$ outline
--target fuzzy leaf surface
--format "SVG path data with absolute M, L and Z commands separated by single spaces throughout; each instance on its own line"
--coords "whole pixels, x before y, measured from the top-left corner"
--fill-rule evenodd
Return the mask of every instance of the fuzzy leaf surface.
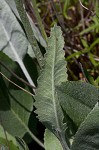
M 77 82 L 73 81 L 67 81 L 69 82 L 62 83 L 60 87 L 59 85 L 57 88 L 57 91 L 59 98 L 61 104 L 64 110 L 75 123 L 75 124 L 79 126 L 83 121 L 88 114 L 93 108 L 95 104 L 96 104 L 99 99 L 99 89 L 92 85 L 85 82 L 75 81 Z
M 75 136 L 74 142 L 72 146 L 71 150 L 98 150 L 99 148 L 99 107 L 97 103 L 96 105 L 93 109 L 88 115 L 84 121 L 81 125 Z
M 38 115 L 39 120 L 60 139 L 61 142 L 63 140 L 65 135 L 64 135 L 66 127 L 65 123 L 64 125 L 63 122 L 63 113 L 61 107 L 59 103 L 58 97 L 55 88 L 56 85 L 60 85 L 61 83 L 62 82 L 67 80 L 66 69 L 66 63 L 64 59 L 64 50 L 63 52 L 64 41 L 62 36 L 62 32 L 59 26 L 54 26 L 51 31 L 51 35 L 49 39 L 48 40 L 48 45 L 47 52 L 45 56 L 45 62 L 44 71 L 43 69 L 40 78 L 39 76 L 38 83 L 38 89 L 36 90 L 35 101 L 36 99 L 35 106 L 38 109 L 35 111 Z M 61 143 L 65 143 L 65 140 L 64 142 Z

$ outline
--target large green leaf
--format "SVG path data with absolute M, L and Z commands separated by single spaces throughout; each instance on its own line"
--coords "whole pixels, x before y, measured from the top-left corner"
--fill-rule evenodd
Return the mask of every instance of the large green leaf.
M 2 124 L 6 131 L 10 133 L 10 134 L 14 136 L 18 136 L 22 138 L 27 132 L 37 143 L 38 141 L 38 140 L 33 133 L 29 130 L 28 126 L 29 120 L 33 107 L 33 98 L 26 93 L 20 90 L 12 90 L 8 92 L 4 82 L 2 78 L 0 78 L 0 115 L 2 120 Z
M 63 150 L 62 146 L 61 146 L 60 142 L 57 138 L 52 132 L 47 129 L 45 131 L 44 138 L 44 142 L 45 150 L 54 150 L 52 149 L 57 150 Z
M 64 110 L 69 116 L 76 124 L 76 125 L 80 125 L 80 124 L 85 118 L 94 106 L 99 99 L 99 89 L 92 85 L 85 82 L 75 81 L 77 82 L 73 81 L 67 81 L 69 82 L 62 83 L 60 87 L 59 85 L 57 88 L 57 92 L 60 100 L 60 102 Z
M 75 136 L 73 145 L 72 146 L 71 150 L 98 150 L 99 148 L 99 109 L 98 102 L 95 107 L 93 109 L 88 115 L 84 121 L 81 125 Z
M 4 127 L 8 132 L 14 136 L 18 136 L 23 137 L 24 135 L 27 131 L 26 129 L 29 127 L 27 127 L 30 114 L 32 110 L 33 101 L 32 98 L 25 93 L 22 93 L 24 92 L 19 90 L 11 91 L 10 96 L 12 97 L 10 98 L 6 89 L 6 87 L 2 79 L 0 79 L 0 114 L 2 118 L 2 123 Z
M 12 12 L 9 6 L 4 0 L 0 0 L 0 37 L 3 37 L 1 38 L 0 39 L 0 51 L 2 51 L 12 59 L 12 60 L 17 62 L 20 66 L 26 77 L 28 81 L 31 85 L 35 86 L 25 67 L 22 60 L 25 55 L 27 52 L 28 48 L 32 49 L 31 48 L 31 47 L 28 41 L 27 40 L 25 35 L 21 27 L 16 18 Z
M 61 83 L 62 82 L 67 80 L 66 69 L 66 65 L 64 57 L 64 50 L 63 52 L 64 41 L 62 35 L 62 33 L 60 27 L 56 26 L 51 30 L 51 35 L 49 39 L 48 40 L 48 44 L 47 53 L 45 56 L 45 65 L 44 69 L 41 74 L 41 75 L 38 80 L 38 89 L 36 90 L 35 101 L 36 99 L 35 105 L 37 109 L 35 112 L 39 115 L 38 116 L 39 120 L 56 135 L 64 146 L 67 147 L 65 140 L 65 132 L 66 126 L 67 125 L 63 124 L 63 113 L 61 107 L 59 103 L 58 97 L 55 88 L 56 85 L 60 85 Z M 66 149 L 68 150 L 68 148 Z
M 12 136 L 7 132 L 6 131 L 0 124 L 0 150 L 2 149 L 6 150 L 4 149 L 17 150 L 29 150 L 25 142 L 21 139 L 17 137 L 18 138 L 15 138 Z M 2 122 L 1 119 L 0 121 Z

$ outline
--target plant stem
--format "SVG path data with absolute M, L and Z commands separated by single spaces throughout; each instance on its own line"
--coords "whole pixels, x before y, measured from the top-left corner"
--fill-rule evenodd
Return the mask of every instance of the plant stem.
M 34 89 L 36 88 L 36 87 L 27 82 L 16 74 L 11 70 L 2 62 L 0 60 L 0 64 L 9 72 L 17 79 L 22 82 L 26 85 Z
M 30 134 L 34 141 L 38 143 L 38 145 L 39 145 L 44 149 L 45 149 L 44 144 L 32 133 L 28 130 L 29 135 Z
M 23 88 L 12 81 L 8 78 L 1 72 L 0 73 L 7 81 L 8 81 L 23 91 L 27 93 L 32 96 L 35 96 L 33 94 Z

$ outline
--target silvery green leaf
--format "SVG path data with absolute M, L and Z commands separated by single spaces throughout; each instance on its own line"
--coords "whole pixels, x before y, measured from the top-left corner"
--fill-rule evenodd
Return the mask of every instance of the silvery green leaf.
M 29 44 L 29 42 L 28 42 L 26 37 L 21 27 L 16 18 L 11 10 L 9 6 L 4 0 L 0 0 L 0 37 L 3 37 L 1 38 L 0 39 L 0 50 L 2 51 L 12 59 L 12 60 L 17 62 L 20 66 L 26 77 L 28 81 L 31 85 L 35 86 L 33 82 L 24 65 L 22 60 L 27 52 Z
M 9 5 L 11 9 L 18 18 L 20 19 L 20 17 L 17 10 L 15 3 L 15 1 L 13 0 L 5 0 L 8 5 Z

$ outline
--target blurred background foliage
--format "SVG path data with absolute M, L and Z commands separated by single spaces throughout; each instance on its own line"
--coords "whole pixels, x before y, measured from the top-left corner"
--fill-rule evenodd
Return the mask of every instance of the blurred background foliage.
M 68 68 L 69 80 L 77 80 L 82 79 L 80 80 L 85 80 L 97 86 L 99 83 L 99 32 L 99 1 L 97 0 L 83 0 L 81 1 L 84 6 L 88 8 L 86 9 L 82 6 L 78 0 L 37 0 L 36 3 L 38 10 L 39 14 L 40 14 L 45 31 L 49 37 L 50 29 L 56 22 L 62 28 L 63 34 L 65 41 L 65 47 L 64 45 L 65 55 L 66 60 L 68 63 Z M 38 28 L 39 28 L 38 23 L 38 21 L 35 14 L 35 9 L 30 8 L 32 7 L 29 0 L 25 0 L 26 10 Z M 33 1 L 34 0 L 30 1 L 33 2 Z

